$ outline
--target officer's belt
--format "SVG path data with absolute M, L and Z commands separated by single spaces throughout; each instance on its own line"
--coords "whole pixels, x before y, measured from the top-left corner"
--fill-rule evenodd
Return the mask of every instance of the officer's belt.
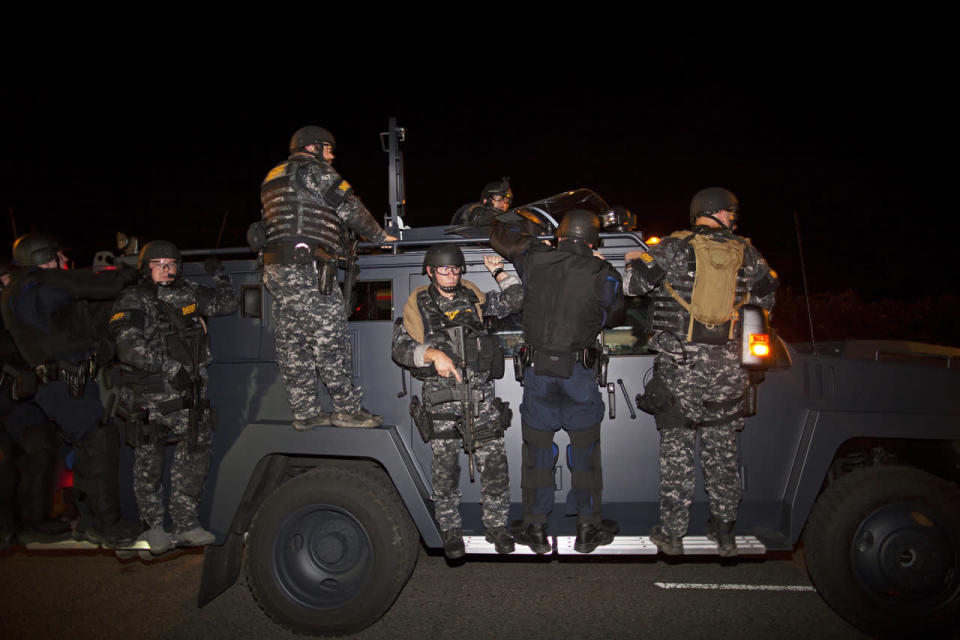
M 453 388 L 442 389 L 423 394 L 425 402 L 430 406 L 434 406 L 451 402 L 479 402 L 483 400 L 484 394 L 479 390 L 473 389 L 468 399 L 466 391 L 463 387 L 451 387 Z
M 599 351 L 595 346 L 585 347 L 585 348 L 570 352 L 575 362 L 581 363 L 587 360 L 591 360 L 595 362 Z M 532 344 L 524 343 L 529 355 L 526 356 L 532 363 L 534 351 L 538 351 Z M 550 354 L 556 356 L 560 355 L 560 353 L 549 351 Z M 539 349 L 539 351 L 548 351 L 544 349 Z
M 91 365 L 93 357 L 82 360 L 80 364 L 75 364 L 68 361 L 62 360 L 42 362 L 35 367 L 36 374 L 41 382 L 44 383 L 57 380 L 68 375 L 76 376 L 82 373 L 89 373 L 91 369 Z
M 303 263 L 313 260 L 327 262 L 337 260 L 320 247 L 308 242 L 284 242 L 265 247 L 263 254 L 263 264 L 278 264 L 285 265 Z
M 737 407 L 743 400 L 743 395 L 730 399 L 714 401 L 708 400 L 703 401 L 702 404 L 705 408 L 713 410 L 722 410 Z
M 164 389 L 164 377 L 158 374 L 118 373 L 116 369 L 112 369 L 110 375 L 110 382 L 114 385 L 120 387 L 128 387 L 148 392 L 162 392 Z
M 179 410 L 188 409 L 199 409 L 208 410 L 210 407 L 210 400 L 204 399 L 197 403 L 196 407 L 189 396 L 182 396 L 165 402 L 159 403 L 158 408 L 159 412 L 165 415 Z

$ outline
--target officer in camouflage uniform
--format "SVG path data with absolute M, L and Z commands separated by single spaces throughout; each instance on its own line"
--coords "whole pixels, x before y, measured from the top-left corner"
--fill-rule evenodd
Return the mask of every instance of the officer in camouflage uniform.
M 332 167 L 334 138 L 326 129 L 308 125 L 295 132 L 291 140 L 289 158 L 271 170 L 261 185 L 264 272 L 263 281 L 273 297 L 278 362 L 294 417 L 293 425 L 298 431 L 331 423 L 339 427 L 377 427 L 383 419 L 361 408 L 362 390 L 352 384 L 352 356 L 343 296 L 336 279 L 338 258 L 347 256 L 347 230 L 378 244 L 397 240 L 381 228 L 353 191 L 352 187 Z M 317 394 L 318 374 L 332 399 L 333 415 L 324 410 Z
M 137 259 L 142 282 L 125 290 L 115 303 L 109 326 L 115 338 L 119 366 L 113 370 L 115 384 L 120 387 L 119 413 L 125 418 L 127 440 L 134 448 L 134 490 L 141 517 L 147 528 L 141 538 L 148 543 L 152 554 L 160 554 L 175 546 L 200 546 L 212 543 L 216 538 L 199 523 L 197 509 L 211 457 L 212 420 L 206 395 L 207 381 L 206 367 L 211 360 L 204 317 L 231 314 L 238 308 L 238 296 L 218 261 L 211 258 L 205 266 L 217 282 L 213 288 L 183 279 L 180 273 L 180 253 L 176 246 L 167 241 L 153 241 L 144 246 Z M 170 481 L 170 514 L 173 535 L 166 533 L 162 483 L 165 447 L 172 441 L 175 445 Z
M 694 450 L 699 436 L 699 451 L 711 512 L 706 535 L 717 543 L 721 557 L 733 557 L 737 552 L 733 529 L 741 496 L 736 433 L 744 427 L 743 402 L 748 377 L 740 364 L 736 309 L 748 302 L 770 311 L 778 283 L 776 276 L 750 241 L 733 233 L 741 208 L 735 195 L 724 188 L 714 187 L 699 191 L 690 202 L 691 231 L 676 232 L 646 252 L 628 252 L 625 285 L 628 295 L 647 295 L 653 297 L 653 334 L 649 343 L 657 352 L 652 379 L 647 384 L 644 399 L 659 398 L 658 406 L 641 407 L 654 413 L 660 436 L 660 523 L 651 530 L 650 538 L 665 554 L 682 554 L 682 538 L 687 532 L 695 484 Z M 705 260 L 724 267 L 728 277 L 712 280 L 714 289 L 725 287 L 723 306 L 728 320 L 706 325 L 698 319 L 709 292 L 694 294 L 696 282 L 707 282 Z
M 461 206 L 454 215 L 451 221 L 451 226 L 460 226 L 464 225 L 481 226 L 491 224 L 497 215 L 509 209 L 514 197 L 508 178 L 504 177 L 499 181 L 491 182 L 486 184 L 481 193 L 481 202 L 471 203 Z
M 426 252 L 423 268 L 432 283 L 412 292 L 404 309 L 404 317 L 396 321 L 392 349 L 393 359 L 424 381 L 423 393 L 432 424 L 433 480 L 435 515 L 443 533 L 445 555 L 452 560 L 466 555 L 461 531 L 460 498 L 460 455 L 472 434 L 464 438 L 458 429 L 469 429 L 463 421 L 464 401 L 451 400 L 451 390 L 466 394 L 468 381 L 474 421 L 475 460 L 481 476 L 484 526 L 487 540 L 493 543 L 498 554 L 512 553 L 515 543 L 507 528 L 510 495 L 509 480 L 503 433 L 509 425 L 509 409 L 495 394 L 493 379 L 503 375 L 503 354 L 496 337 L 488 334 L 483 322 L 484 317 L 503 317 L 520 310 L 522 294 L 519 278 L 504 272 L 499 256 L 484 256 L 484 264 L 498 282 L 500 290 L 483 293 L 472 283 L 460 278 L 465 266 L 464 256 L 458 247 L 451 245 L 435 245 Z M 453 344 L 461 330 L 465 349 Z M 423 417 L 417 417 L 418 425 L 424 434 Z M 458 361 L 457 353 L 466 354 L 466 362 Z

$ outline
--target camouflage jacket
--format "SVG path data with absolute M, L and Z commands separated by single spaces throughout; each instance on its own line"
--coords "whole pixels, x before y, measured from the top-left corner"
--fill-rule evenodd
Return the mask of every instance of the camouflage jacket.
M 696 263 L 691 245 L 678 236 L 669 236 L 650 248 L 649 253 L 667 273 L 661 282 L 651 282 L 648 277 L 649 270 L 643 267 L 640 260 L 632 262 L 625 268 L 624 287 L 626 294 L 648 296 L 653 299 L 654 326 L 657 326 L 657 317 L 672 314 L 682 317 L 679 324 L 684 326 L 689 320 L 689 313 L 676 303 L 664 286 L 664 282 L 670 282 L 684 297 L 689 298 L 689 291 L 696 277 Z M 741 238 L 745 245 L 741 266 L 737 274 L 737 301 L 742 300 L 749 292 L 749 302 L 771 311 L 774 305 L 777 282 L 776 275 L 767 264 L 759 251 L 747 239 Z M 678 353 L 677 349 L 664 347 L 677 342 L 660 335 L 664 331 L 654 331 L 650 344 L 654 349 Z M 700 226 L 695 233 L 705 233 L 708 237 L 721 239 L 734 235 L 723 229 L 710 229 Z
M 450 387 L 457 383 L 454 378 L 442 379 L 435 375 L 432 364 L 424 362 L 424 354 L 428 348 L 438 348 L 447 352 L 446 344 L 448 337 L 446 333 L 434 333 L 424 334 L 422 324 L 418 328 L 415 315 L 421 313 L 418 298 L 426 294 L 428 287 L 417 288 L 409 297 L 404 310 L 404 318 L 396 321 L 392 345 L 392 357 L 397 364 L 409 369 L 428 368 L 433 379 L 440 382 L 447 381 Z M 498 283 L 500 290 L 483 293 L 471 282 L 462 279 L 460 288 L 452 300 L 436 295 L 441 312 L 449 317 L 466 312 L 471 313 L 475 311 L 481 320 L 485 317 L 504 317 L 521 310 L 523 293 L 519 278 L 511 274 Z M 471 372 L 471 382 L 486 382 L 489 378 L 489 372 Z M 477 295 L 478 302 L 473 303 L 473 296 L 468 295 L 468 290 Z
M 189 374 L 196 374 L 191 361 L 171 346 L 170 336 L 176 333 L 171 321 L 171 313 L 187 330 L 202 331 L 203 351 L 198 366 L 205 366 L 210 360 L 206 337 L 206 327 L 201 317 L 232 314 L 238 307 L 239 297 L 226 273 L 221 272 L 214 276 L 217 286 L 210 287 L 179 278 L 170 287 L 160 287 L 147 280 L 124 290 L 114 304 L 109 326 L 116 343 L 117 360 L 144 372 L 161 375 L 167 380 L 172 380 L 183 367 Z
M 383 243 L 387 234 L 342 177 L 338 173 L 330 163 L 313 158 L 306 157 L 305 154 L 294 154 L 271 172 L 264 184 L 270 180 L 270 176 L 280 167 L 289 162 L 294 161 L 304 163 L 304 170 L 298 174 L 298 179 L 294 189 L 304 190 L 319 200 L 324 200 L 324 196 L 332 190 L 346 186 L 348 190 L 346 196 L 336 209 L 336 214 L 352 232 L 376 244 Z

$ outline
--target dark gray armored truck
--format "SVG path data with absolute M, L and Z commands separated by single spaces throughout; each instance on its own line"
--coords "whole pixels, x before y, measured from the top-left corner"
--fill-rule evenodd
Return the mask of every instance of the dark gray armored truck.
M 424 251 L 435 242 L 455 242 L 466 254 L 467 278 L 486 291 L 496 286 L 481 260 L 490 250 L 481 231 L 465 238 L 441 228 L 403 229 L 395 251 L 360 255 L 349 315 L 355 382 L 364 388 L 365 407 L 384 416 L 384 426 L 374 429 L 315 428 L 308 432 L 295 431 L 276 361 L 271 301 L 255 259 L 230 259 L 225 264 L 242 296 L 241 309 L 233 316 L 209 321 L 215 359 L 210 371 L 210 398 L 219 411 L 213 461 L 202 504 L 202 518 L 217 535 L 217 544 L 206 548 L 199 600 L 201 607 L 236 581 L 245 549 L 248 583 L 261 606 L 278 624 L 304 634 L 352 633 L 376 621 L 390 607 L 412 572 L 421 544 L 436 550 L 443 546 L 431 509 L 430 446 L 423 442 L 408 413 L 410 397 L 419 393 L 419 383 L 391 361 L 392 326 L 412 290 L 428 281 L 420 272 Z M 839 614 L 869 633 L 907 633 L 954 628 L 960 614 L 960 436 L 960 350 L 911 343 L 850 341 L 800 349 L 782 343 L 758 393 L 758 410 L 740 435 L 743 499 L 736 528 L 741 555 L 802 548 L 814 586 Z M 654 356 L 646 348 L 646 308 L 640 299 L 630 301 L 623 325 L 603 332 L 609 355 L 603 428 L 604 513 L 623 527 L 615 542 L 591 554 L 656 554 L 646 534 L 658 518 L 658 436 L 653 417 L 636 410 L 633 399 L 649 376 Z M 575 519 L 565 516 L 560 506 L 571 481 L 568 469 L 554 468 L 558 507 L 548 525 L 555 555 L 574 554 Z M 462 479 L 464 526 L 468 553 L 492 553 L 482 536 L 479 483 L 471 483 L 464 469 Z M 705 494 L 698 488 L 684 554 L 716 554 L 716 545 L 702 536 L 707 518 Z M 578 190 L 529 205 L 527 210 L 555 222 L 562 214 L 562 202 L 606 206 L 598 195 Z M 521 514 L 519 411 L 505 435 L 510 468 L 514 471 L 511 494 L 513 516 Z M 642 242 L 636 232 L 604 232 L 602 254 L 622 271 L 625 254 Z M 517 409 L 523 389 L 509 372 L 495 384 L 497 395 Z M 520 338 L 517 317 L 494 326 L 509 354 Z M 200 264 L 186 264 L 187 278 L 205 280 Z

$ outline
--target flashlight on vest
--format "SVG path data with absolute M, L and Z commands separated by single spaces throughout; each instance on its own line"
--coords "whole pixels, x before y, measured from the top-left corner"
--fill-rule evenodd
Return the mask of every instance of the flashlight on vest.
M 760 307 L 748 304 L 743 306 L 740 311 L 741 351 L 740 358 L 742 367 L 749 369 L 769 369 L 772 350 L 768 312 Z

